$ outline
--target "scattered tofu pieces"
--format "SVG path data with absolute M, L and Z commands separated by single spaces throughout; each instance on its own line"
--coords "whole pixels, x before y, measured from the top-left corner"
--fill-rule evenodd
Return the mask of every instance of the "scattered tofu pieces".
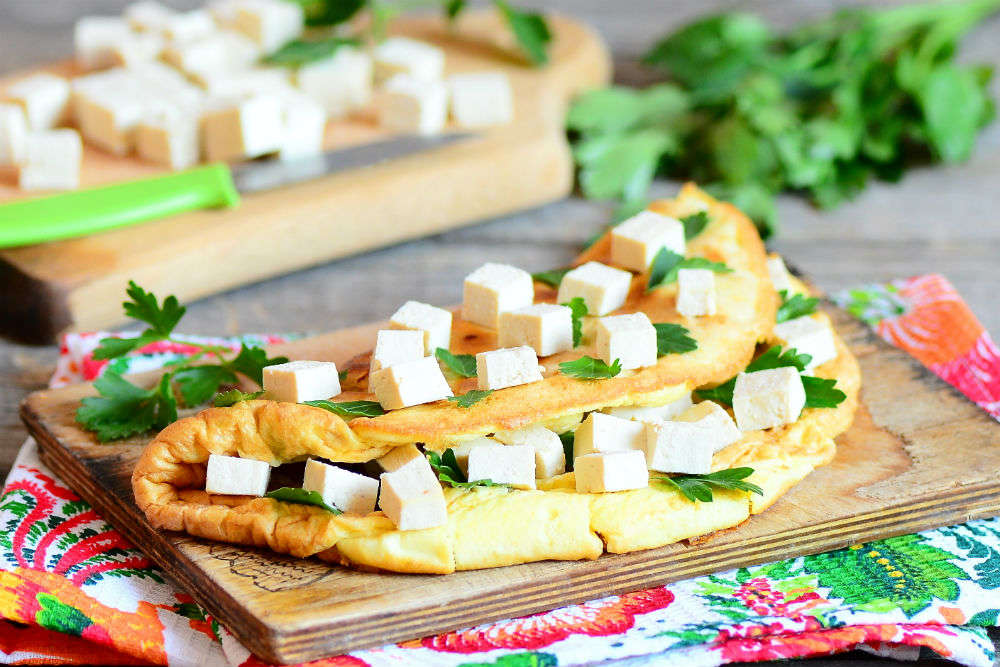
M 689 317 L 712 315 L 716 314 L 715 273 L 708 269 L 678 269 L 678 288 L 676 304 L 676 309 L 679 314 Z
M 782 367 L 748 373 L 742 373 L 737 376 L 734 392 L 733 407 L 739 429 L 743 432 L 770 428 L 793 423 L 797 420 L 805 404 L 806 399 L 804 387 L 798 371 L 795 367 Z
M 19 169 L 18 186 L 23 190 L 71 190 L 79 187 L 81 164 L 83 147 L 80 135 L 73 129 L 59 129 L 27 133 L 25 140 L 25 149 L 24 160 Z
M 657 423 L 645 423 L 645 449 L 647 466 L 651 469 L 663 472 L 695 474 L 706 474 L 711 472 L 712 457 L 716 440 L 712 431 L 695 422 L 673 421 L 664 421 Z
M 417 330 L 404 330 L 391 329 L 378 331 L 375 344 L 370 363 L 370 374 L 396 364 L 409 361 L 419 360 L 425 356 L 424 332 Z
M 534 477 L 538 479 L 547 479 L 564 473 L 566 469 L 565 451 L 558 434 L 540 425 L 536 425 L 510 431 L 499 431 L 495 434 L 495 438 L 506 445 L 519 446 L 527 446 L 533 449 L 535 462 Z
M 589 454 L 636 450 L 645 452 L 645 438 L 644 423 L 623 419 L 592 411 L 575 431 L 574 444 L 574 461 Z
M 51 129 L 68 121 L 70 90 L 70 84 L 65 78 L 46 73 L 41 73 L 24 78 L 6 88 L 6 98 L 18 104 L 23 108 L 29 129 L 37 131 Z
M 407 74 L 397 74 L 385 83 L 378 97 L 377 108 L 379 123 L 385 128 L 391 131 L 428 135 L 437 134 L 443 130 L 447 117 L 447 89 L 444 83 L 440 81 L 419 79 Z
M 304 27 L 304 16 L 302 7 L 299 3 L 282 0 L 241 0 L 232 17 L 232 26 L 253 40 L 267 53 L 274 52 L 287 42 L 301 35 Z
M 591 316 L 603 316 L 621 307 L 625 303 L 631 284 L 632 276 L 629 272 L 607 266 L 592 260 L 566 273 L 559 286 L 557 301 L 565 304 L 575 297 L 582 297 Z
M 379 488 L 378 480 L 309 458 L 306 464 L 302 488 L 308 491 L 314 491 L 320 494 L 326 504 L 334 507 L 348 514 L 367 514 L 374 512 Z
M 263 372 L 263 388 L 268 399 L 285 402 L 298 403 L 313 400 L 325 400 L 342 393 L 336 363 L 330 362 L 300 360 L 264 367 Z
M 8 166 L 22 164 L 26 159 L 28 126 L 23 108 L 17 104 L 7 103 L 0 103 L 0 166 Z
M 527 346 L 520 346 L 511 348 L 504 348 L 478 353 L 476 357 L 477 373 L 477 387 L 481 390 L 495 390 L 543 380 L 537 360 L 537 356 L 532 348 Z
M 113 51 L 116 45 L 131 35 L 132 30 L 127 21 L 121 17 L 99 16 L 92 16 L 79 19 L 74 26 L 74 46 L 77 63 L 82 67 L 90 70 L 101 69 L 113 66 L 115 62 Z
M 282 106 L 278 96 L 260 94 L 246 98 L 236 98 L 215 103 L 203 113 L 201 129 L 204 156 L 209 161 L 228 161 L 254 158 L 280 150 L 283 135 Z
M 595 344 L 597 356 L 610 365 L 617 359 L 621 364 L 622 369 L 634 369 L 657 364 L 658 351 L 656 330 L 646 314 L 642 312 L 628 314 L 602 317 L 597 320 L 595 328 Z
M 389 37 L 376 46 L 373 51 L 376 80 L 385 81 L 401 73 L 420 81 L 430 82 L 441 80 L 444 71 L 445 55 L 440 48 L 424 42 L 403 37 Z
M 693 423 L 706 429 L 712 434 L 713 442 L 713 454 L 738 441 L 742 438 L 742 433 L 727 411 L 719 405 L 711 401 L 703 401 L 676 416 L 675 421 Z
M 467 477 L 470 482 L 489 480 L 498 484 L 506 484 L 519 489 L 535 489 L 535 449 L 526 445 L 505 445 L 499 444 L 476 447 L 469 452 Z
M 390 328 L 395 329 L 405 329 L 423 331 L 424 337 L 425 353 L 432 356 L 438 348 L 449 349 L 451 336 L 452 312 L 425 303 L 414 301 L 407 301 L 390 317 Z
M 534 293 L 533 282 L 530 273 L 513 266 L 495 263 L 486 263 L 465 277 L 463 285 L 462 319 L 496 330 L 499 326 L 500 314 L 533 305 Z
M 391 410 L 437 401 L 454 396 L 435 358 L 430 355 L 417 360 L 399 363 L 376 372 L 369 377 L 369 386 L 384 409 Z
M 384 472 L 394 472 L 408 465 L 427 465 L 425 457 L 413 443 L 392 448 L 389 452 L 376 460 L 378 464 Z
M 379 499 L 379 507 L 393 522 L 399 530 L 421 530 L 447 524 L 447 506 L 441 486 L 426 460 L 424 466 L 404 466 L 393 472 L 387 472 L 380 475 L 381 487 Z
M 770 278 L 776 291 L 786 291 L 790 294 L 795 291 L 791 283 L 790 274 L 781 256 L 776 254 L 772 254 L 768 256 L 766 263 Z
M 149 113 L 146 118 L 138 123 L 135 130 L 135 146 L 137 154 L 144 159 L 158 164 L 162 164 L 176 170 L 187 168 L 198 163 L 200 156 L 200 121 L 197 109 L 168 106 Z
M 833 332 L 828 321 L 822 315 L 807 315 L 776 324 L 773 330 L 774 337 L 786 347 L 794 348 L 799 354 L 807 354 L 812 357 L 806 369 L 812 369 L 836 358 L 837 352 Z
M 263 496 L 266 492 L 270 476 L 271 468 L 268 462 L 237 457 L 210 454 L 207 465 L 205 491 L 212 494 L 229 495 Z
M 637 406 L 604 408 L 602 412 L 609 415 L 623 419 L 629 419 L 644 422 L 671 419 L 679 415 L 694 405 L 691 392 L 686 392 L 682 397 L 661 406 Z
M 307 95 L 296 92 L 287 92 L 282 95 L 282 138 L 277 158 L 283 161 L 296 160 L 316 156 L 322 154 L 326 125 L 326 112 L 320 104 Z
M 324 108 L 329 117 L 336 118 L 342 117 L 366 105 L 371 101 L 373 84 L 373 65 L 370 56 L 359 49 L 345 46 L 337 49 L 330 57 L 303 65 L 296 74 L 296 83 L 301 90 L 319 102 Z
M 513 96 L 509 79 L 505 73 L 488 71 L 452 75 L 447 81 L 450 97 L 451 115 L 460 126 L 474 128 L 507 124 L 513 120 Z
M 451 447 L 456 459 L 458 465 L 463 474 L 468 475 L 468 465 L 469 453 L 475 448 L 483 446 L 495 446 L 501 444 L 499 440 L 488 437 L 482 436 L 463 440 L 459 443 Z
M 572 310 L 568 307 L 559 305 L 542 303 L 500 313 L 498 331 L 498 343 L 500 347 L 512 347 L 526 345 L 532 348 L 538 356 L 542 357 L 569 350 L 573 348 L 572 323 Z
M 678 220 L 648 210 L 644 210 L 614 227 L 611 232 L 611 259 L 612 263 L 633 271 L 646 272 L 657 254 L 663 247 L 683 257 L 686 248 L 684 226 Z
M 574 464 L 576 491 L 580 493 L 600 493 L 640 489 L 648 486 L 649 478 L 644 451 L 620 451 L 589 454 L 576 458 Z

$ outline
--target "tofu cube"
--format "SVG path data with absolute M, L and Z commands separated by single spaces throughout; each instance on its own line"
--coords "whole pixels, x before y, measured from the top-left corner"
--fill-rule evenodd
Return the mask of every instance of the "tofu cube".
M 716 314 L 715 273 L 708 269 L 678 269 L 678 288 L 676 304 L 676 309 L 679 314 L 689 317 L 712 315 Z
M 66 122 L 69 116 L 70 83 L 65 79 L 51 74 L 42 73 L 27 77 L 9 86 L 6 91 L 6 97 L 11 101 L 21 106 L 24 111 L 29 129 L 37 131 L 50 129 Z
M 480 353 L 476 355 L 477 375 L 477 385 L 479 390 L 495 390 L 543 380 L 534 350 L 526 345 L 512 348 L 504 348 Z
M 158 33 L 140 33 L 134 32 L 120 38 L 114 43 L 106 48 L 107 56 L 112 66 L 132 67 L 138 64 L 151 62 L 158 58 L 165 46 L 165 39 Z
M 283 137 L 282 106 L 279 98 L 272 95 L 261 94 L 243 99 L 236 99 L 219 103 L 206 111 L 202 117 L 201 134 L 205 158 L 209 161 L 231 161 L 259 157 L 279 150 Z
M 256 43 L 267 53 L 276 51 L 287 42 L 301 35 L 304 27 L 304 16 L 302 7 L 299 3 L 282 0 L 243 0 L 237 7 L 233 18 L 232 27 L 243 33 Z
M 712 434 L 713 442 L 713 454 L 738 441 L 742 438 L 742 434 L 727 411 L 719 405 L 711 401 L 703 401 L 676 416 L 675 421 L 693 423 L 705 428 Z
M 232 70 L 221 70 L 192 75 L 201 89 L 208 95 L 214 98 L 229 99 L 257 96 L 276 97 L 284 109 L 285 100 L 299 94 L 290 84 L 291 78 L 289 72 L 283 68 L 243 68 Z
M 207 464 L 205 491 L 212 494 L 229 495 L 262 496 L 266 493 L 270 475 L 271 468 L 268 462 L 237 457 L 210 454 Z
M 220 34 L 192 41 L 175 42 L 165 47 L 161 56 L 163 61 L 183 72 L 200 74 L 205 78 L 193 77 L 196 83 L 202 87 L 206 87 L 205 79 L 211 79 L 220 77 L 224 74 L 229 75 L 239 71 L 232 62 L 229 46 L 229 40 Z
M 786 291 L 790 294 L 795 291 L 792 285 L 789 272 L 781 256 L 776 254 L 768 255 L 766 263 L 770 278 L 777 292 Z
M 398 530 L 417 530 L 437 527 L 447 523 L 447 507 L 442 488 L 428 465 L 426 469 L 416 466 L 404 466 L 395 471 L 383 473 L 380 477 L 381 485 L 379 500 L 380 509 L 393 521 Z
M 370 363 L 370 374 L 385 368 L 403 362 L 418 360 L 425 356 L 424 332 L 416 330 L 401 330 L 391 329 L 377 331 L 375 347 L 373 351 Z
M 805 405 L 806 398 L 803 384 L 797 368 L 791 367 L 782 367 L 748 373 L 742 373 L 737 376 L 734 392 L 733 407 L 739 429 L 743 432 L 770 428 L 792 423 L 796 421 Z
M 424 333 L 425 354 L 433 355 L 437 348 L 449 349 L 451 338 L 452 312 L 425 303 L 414 301 L 408 301 L 390 317 L 390 328 L 397 329 L 418 330 Z
M 683 257 L 686 248 L 684 226 L 676 219 L 650 211 L 645 210 L 615 226 L 611 232 L 611 262 L 632 271 L 643 272 L 648 270 L 657 253 L 664 247 Z
M 160 32 L 164 29 L 171 17 L 175 14 L 174 10 L 154 0 L 142 0 L 126 6 L 122 14 L 133 30 L 140 31 Z
M 637 406 L 604 408 L 601 412 L 615 417 L 643 422 L 668 420 L 678 416 L 693 405 L 691 392 L 686 392 L 683 396 L 666 404 L 658 406 Z
M 447 88 L 443 82 L 418 79 L 406 74 L 398 74 L 385 83 L 377 101 L 377 112 L 379 123 L 389 131 L 426 135 L 437 134 L 443 130 L 447 117 Z
M 367 514 L 374 512 L 379 488 L 378 480 L 312 459 L 306 463 L 302 488 L 308 491 L 314 491 L 320 494 L 326 504 L 334 507 L 348 514 Z
M 811 316 L 807 315 L 780 323 L 776 324 L 773 331 L 773 336 L 786 347 L 794 348 L 799 354 L 809 354 L 812 358 L 805 368 L 808 370 L 837 358 L 837 352 L 833 332 L 828 322 L 821 316 Z
M 648 487 L 649 478 L 644 451 L 635 450 L 598 453 L 594 453 L 576 458 L 574 464 L 576 491 L 580 493 L 600 493 L 630 490 Z
M 82 155 L 82 142 L 78 133 L 70 128 L 37 132 L 30 132 L 26 135 L 25 146 L 25 159 L 19 169 L 18 184 L 22 190 L 71 190 L 79 187 Z
M 162 28 L 163 35 L 172 42 L 179 43 L 188 43 L 211 36 L 216 30 L 216 24 L 210 12 L 204 8 L 190 11 L 173 13 L 166 21 Z
M 521 429 L 509 431 L 498 431 L 495 435 L 496 439 L 507 445 L 532 447 L 534 454 L 535 466 L 534 475 L 536 479 L 545 479 L 565 473 L 566 468 L 565 451 L 558 434 L 539 425 L 535 425 Z
M 532 348 L 538 356 L 542 357 L 569 350 L 573 348 L 572 323 L 572 312 L 569 307 L 544 303 L 531 305 L 518 309 L 500 313 L 499 319 L 498 344 L 502 347 L 512 347 L 526 345 Z
M 574 461 L 589 454 L 637 450 L 645 453 L 644 423 L 619 418 L 597 412 L 591 412 L 575 432 L 574 443 Z
M 373 78 L 373 65 L 369 55 L 358 49 L 346 46 L 338 48 L 331 57 L 303 65 L 296 74 L 296 83 L 301 90 L 321 104 L 330 118 L 342 117 L 369 104 L 372 98 Z
M 296 403 L 314 400 L 325 400 L 340 394 L 341 390 L 338 371 L 335 363 L 303 360 L 268 366 L 263 369 L 263 387 L 266 397 L 271 400 Z
M 468 478 L 470 482 L 488 480 L 498 484 L 506 484 L 519 489 L 535 489 L 535 449 L 526 445 L 499 445 L 474 447 L 468 454 Z
M 711 430 L 695 422 L 671 421 L 665 421 L 657 423 L 645 423 L 645 449 L 647 466 L 651 469 L 663 472 L 694 474 L 706 474 L 710 472 L 714 447 L 716 441 Z
M 144 159 L 176 170 L 186 168 L 198 163 L 201 154 L 199 114 L 198 110 L 167 107 L 150 113 L 147 118 L 139 122 L 135 131 L 135 144 L 138 155 Z
M 87 142 L 115 155 L 126 155 L 135 148 L 137 126 L 149 115 L 151 108 L 140 81 L 131 75 L 109 71 L 109 75 L 82 82 L 77 86 L 74 96 L 74 108 L 77 126 Z
M 284 161 L 295 160 L 321 155 L 323 149 L 326 124 L 326 113 L 322 106 L 305 94 L 289 92 L 282 95 L 283 111 L 283 135 L 277 159 Z
M 603 316 L 623 306 L 627 298 L 631 286 L 632 276 L 629 272 L 607 266 L 592 260 L 566 273 L 561 282 L 558 291 L 558 302 L 565 303 L 576 297 L 582 297 L 591 316 Z
M 459 467 L 463 474 L 468 475 L 468 461 L 470 452 L 475 448 L 483 446 L 492 446 L 501 445 L 500 441 L 493 438 L 483 436 L 464 440 L 451 447 Z
M 657 337 L 656 330 L 646 314 L 641 311 L 630 314 L 602 317 L 597 320 L 595 328 L 595 344 L 598 357 L 610 365 L 618 358 L 623 369 L 632 369 L 655 365 L 657 361 Z
M 376 460 L 378 464 L 384 472 L 394 472 L 408 465 L 429 467 L 427 460 L 414 444 L 409 444 L 392 448 L 389 452 Z
M 500 125 L 510 123 L 513 119 L 513 96 L 509 79 L 504 72 L 477 72 L 452 75 L 447 81 L 450 95 L 451 115 L 460 126 L 473 128 Z
M 369 387 L 384 409 L 391 410 L 442 400 L 454 396 L 435 358 L 428 356 L 414 361 L 402 362 L 376 372 L 369 377 Z
M 77 63 L 85 69 L 101 69 L 113 66 L 116 61 L 112 49 L 123 40 L 128 38 L 132 33 L 132 29 L 124 18 L 105 16 L 91 16 L 79 19 L 74 25 L 74 46 Z
M 493 329 L 498 329 L 501 313 L 530 306 L 534 299 L 534 289 L 531 275 L 524 270 L 509 265 L 493 263 L 486 263 L 465 277 L 463 285 L 463 296 L 462 319 Z
M 380 81 L 385 81 L 399 74 L 404 74 L 417 80 L 428 82 L 440 80 L 443 76 L 445 60 L 444 50 L 427 43 L 403 37 L 389 37 L 376 46 L 373 52 L 376 78 Z
M 23 108 L 15 104 L 0 103 L 0 166 L 18 165 L 24 162 L 26 158 L 28 128 Z

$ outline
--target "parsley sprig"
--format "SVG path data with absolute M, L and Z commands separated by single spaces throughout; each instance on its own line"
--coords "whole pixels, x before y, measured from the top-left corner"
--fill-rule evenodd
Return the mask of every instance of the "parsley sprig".
M 652 263 L 647 285 L 647 291 L 676 282 L 679 269 L 708 269 L 718 273 L 731 273 L 732 269 L 720 262 L 715 262 L 699 257 L 686 258 L 664 247 L 657 252 Z
M 326 410 L 344 418 L 363 417 L 376 417 L 386 413 L 379 402 L 366 400 L 335 402 L 327 400 L 312 400 L 310 401 L 305 401 L 304 404 Z
M 264 393 L 263 391 L 249 392 L 243 392 L 238 389 L 233 389 L 219 393 L 214 397 L 213 404 L 217 407 L 230 407 L 240 402 L 254 400 L 260 398 Z
M 552 287 L 558 288 L 565 275 L 572 269 L 568 267 L 566 268 L 554 269 L 531 274 L 534 281 L 543 283 Z
M 650 480 L 679 491 L 691 502 L 710 502 L 714 500 L 713 489 L 733 489 L 763 495 L 763 490 L 758 486 L 744 480 L 754 472 L 753 468 L 745 467 L 727 469 L 704 475 L 673 475 L 653 476 Z
M 432 468 L 437 474 L 439 481 L 456 488 L 469 488 L 478 486 L 491 487 L 507 487 L 508 485 L 495 483 L 488 479 L 469 482 L 459 466 L 453 449 L 447 448 L 441 456 L 437 452 L 431 451 L 424 452 Z
M 689 330 L 679 324 L 667 323 L 654 323 L 657 337 L 657 357 L 673 353 L 684 353 L 698 349 L 698 342 L 689 335 Z
M 582 331 L 583 317 L 587 316 L 589 312 L 583 297 L 574 297 L 568 302 L 561 304 L 571 309 L 572 336 L 573 348 L 578 347 L 582 340 Z
M 471 390 L 463 394 L 450 397 L 446 400 L 456 403 L 461 408 L 469 408 L 473 405 L 484 399 L 493 393 L 493 390 Z
M 690 240 L 702 232 L 709 222 L 709 217 L 707 211 L 700 211 L 680 218 L 680 221 L 683 225 L 686 240 Z
M 476 359 L 474 355 L 468 354 L 457 355 L 444 348 L 438 347 L 435 351 L 435 355 L 438 360 L 446 365 L 449 370 L 462 377 L 469 378 L 476 377 L 477 373 Z
M 589 356 L 583 356 L 573 361 L 561 362 L 559 366 L 561 372 L 565 375 L 580 379 L 605 379 L 617 376 L 622 371 L 620 360 L 616 358 L 610 366 L 602 360 Z
M 285 502 L 296 504 L 312 505 L 319 507 L 337 515 L 344 514 L 341 510 L 334 506 L 327 504 L 319 492 L 306 490 L 302 488 L 290 487 L 281 487 L 265 494 L 266 497 Z
M 776 322 L 780 323 L 808 315 L 812 314 L 816 311 L 819 299 L 814 297 L 807 297 L 801 294 L 796 293 L 789 297 L 787 290 L 780 290 L 780 295 L 782 302 L 777 311 L 776 318 Z

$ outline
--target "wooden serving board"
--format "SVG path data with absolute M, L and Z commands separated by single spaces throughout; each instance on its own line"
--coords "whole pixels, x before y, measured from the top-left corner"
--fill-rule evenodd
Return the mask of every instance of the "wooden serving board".
M 114 445 L 100 445 L 72 421 L 80 398 L 94 393 L 89 384 L 31 394 L 22 408 L 23 419 L 38 440 L 43 460 L 178 582 L 255 653 L 269 661 L 288 663 L 312 660 L 350 650 L 410 639 L 657 585 L 710 572 L 844 547 L 859 542 L 1000 514 L 1000 425 L 903 351 L 891 347 L 846 312 L 827 306 L 838 330 L 860 362 L 863 379 L 860 405 L 853 427 L 838 439 L 837 459 L 811 474 L 767 511 L 736 528 L 694 542 L 580 562 L 544 562 L 440 576 L 360 573 L 308 559 L 300 559 L 153 530 L 134 503 L 129 478 L 145 437 Z M 369 348 L 380 324 L 373 324 L 276 347 L 290 357 L 342 362 Z
M 506 126 L 485 130 L 474 138 L 423 153 L 246 197 L 237 209 L 196 212 L 82 238 L 0 251 L 0 334 L 37 342 L 49 340 L 64 330 L 100 328 L 121 321 L 118 298 L 131 278 L 156 293 L 175 293 L 183 302 L 339 257 L 438 232 L 562 198 L 572 190 L 573 167 L 562 123 L 567 100 L 579 90 L 607 83 L 611 69 L 609 53 L 597 33 L 565 16 L 551 16 L 551 63 L 538 69 L 522 62 L 500 18 L 491 11 L 464 14 L 451 30 L 438 16 L 395 20 L 391 31 L 438 44 L 446 51 L 447 72 L 501 70 L 509 75 L 515 95 L 515 122 Z M 119 158 L 87 146 L 81 182 L 86 187 L 155 175 L 165 170 L 133 157 Z M 326 141 L 329 150 L 389 137 L 369 112 L 329 124 Z M 0 203 L 27 196 L 0 173 Z M 74 75 L 72 63 L 48 69 Z M 15 79 L 0 80 L 0 89 Z

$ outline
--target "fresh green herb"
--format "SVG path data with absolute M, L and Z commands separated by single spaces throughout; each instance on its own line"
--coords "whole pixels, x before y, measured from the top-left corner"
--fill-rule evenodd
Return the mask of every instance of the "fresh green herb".
M 563 362 L 559 364 L 560 371 L 565 375 L 580 379 L 605 379 L 617 376 L 621 371 L 621 364 L 619 359 L 615 359 L 610 366 L 602 360 L 587 356 L 583 356 L 578 359 L 573 361 Z
M 147 390 L 134 385 L 115 373 L 106 372 L 93 383 L 100 396 L 83 398 L 76 414 L 77 421 L 96 434 L 101 442 L 119 439 L 145 432 L 155 427 L 161 429 L 177 419 L 177 402 L 169 383 L 169 375 L 164 375 L 155 387 Z
M 763 495 L 763 490 L 757 485 L 744 481 L 748 477 L 755 471 L 751 468 L 745 467 L 727 469 L 704 475 L 693 475 L 653 476 L 652 480 L 680 491 L 690 502 L 713 502 L 713 489 L 733 489 Z
M 587 316 L 589 312 L 583 297 L 573 297 L 570 301 L 561 305 L 571 308 L 572 335 L 573 347 L 578 347 L 582 340 L 582 318 Z
M 697 349 L 698 345 L 696 340 L 688 335 L 689 331 L 684 327 L 680 325 L 671 323 L 654 323 L 654 327 L 656 331 L 657 341 L 657 355 L 662 356 L 673 353 L 683 353 L 692 351 Z
M 653 260 L 647 285 L 647 291 L 676 282 L 679 270 L 684 269 L 707 269 L 717 273 L 732 273 L 731 269 L 723 263 L 715 262 L 699 257 L 686 258 L 664 247 L 658 251 Z
M 344 418 L 363 417 L 377 417 L 386 413 L 379 402 L 375 401 L 360 400 L 356 401 L 334 402 L 327 400 L 313 400 L 311 401 L 305 401 L 304 404 L 326 410 Z
M 317 506 L 339 516 L 343 512 L 334 506 L 328 505 L 323 499 L 321 494 L 315 491 L 311 491 L 300 488 L 288 487 L 281 487 L 265 494 L 265 497 L 288 503 Z
M 213 402 L 216 407 L 230 407 L 239 402 L 254 400 L 259 398 L 265 393 L 261 391 L 245 393 L 238 389 L 232 389 L 225 392 L 222 392 L 216 395 Z
M 836 380 L 803 375 L 802 380 L 806 394 L 806 408 L 835 408 L 846 399 L 846 394 L 842 391 L 835 388 Z
M 461 408 L 468 408 L 482 400 L 494 392 L 491 390 L 470 390 L 464 394 L 450 397 L 446 400 L 456 403 Z
M 548 61 L 548 46 L 552 39 L 552 35 L 544 18 L 540 13 L 515 9 L 504 0 L 493 0 L 493 4 L 501 13 L 518 42 L 521 48 L 533 65 L 545 65 Z M 453 6 L 450 2 L 447 8 L 449 18 L 453 18 Z
M 469 488 L 478 486 L 491 487 L 505 487 L 509 485 L 495 483 L 488 479 L 469 482 L 459 466 L 453 449 L 449 448 L 441 455 L 433 451 L 425 452 L 428 462 L 437 474 L 439 481 L 456 488 Z
M 442 362 L 453 372 L 462 377 L 469 378 L 477 376 L 477 369 L 475 356 L 469 354 L 459 355 L 455 355 L 451 353 L 446 349 L 438 347 L 435 352 L 435 357 Z
M 780 294 L 782 302 L 777 311 L 776 322 L 781 323 L 793 319 L 809 315 L 815 312 L 819 299 L 812 297 L 807 297 L 801 294 L 796 293 L 789 297 L 787 290 L 782 290 Z
M 348 370 L 342 370 L 338 372 L 338 377 L 340 382 L 344 382 L 347 378 L 348 374 Z
M 690 240 L 702 232 L 709 222 L 709 218 L 706 211 L 700 211 L 681 218 L 680 221 L 683 224 L 685 233 L 685 239 Z
M 532 278 L 534 281 L 549 285 L 549 286 L 558 288 L 564 276 L 572 269 L 568 267 L 566 268 L 556 269 L 534 273 L 532 274 Z
M 355 47 L 360 45 L 360 41 L 355 38 L 333 36 L 314 40 L 295 39 L 289 42 L 276 51 L 264 57 L 263 62 L 270 65 L 297 67 L 332 56 L 337 50 L 345 46 Z
M 757 371 L 789 366 L 795 367 L 801 373 L 811 360 L 811 356 L 806 354 L 798 354 L 794 347 L 783 351 L 780 346 L 772 346 L 747 366 L 744 372 L 748 373 Z M 732 406 L 736 378 L 734 377 L 712 389 L 700 389 L 696 392 L 702 399 L 710 400 Z
M 574 468 L 574 455 L 575 431 L 569 431 L 559 435 L 559 437 L 563 447 L 565 458 L 565 468 L 566 472 L 571 472 Z

